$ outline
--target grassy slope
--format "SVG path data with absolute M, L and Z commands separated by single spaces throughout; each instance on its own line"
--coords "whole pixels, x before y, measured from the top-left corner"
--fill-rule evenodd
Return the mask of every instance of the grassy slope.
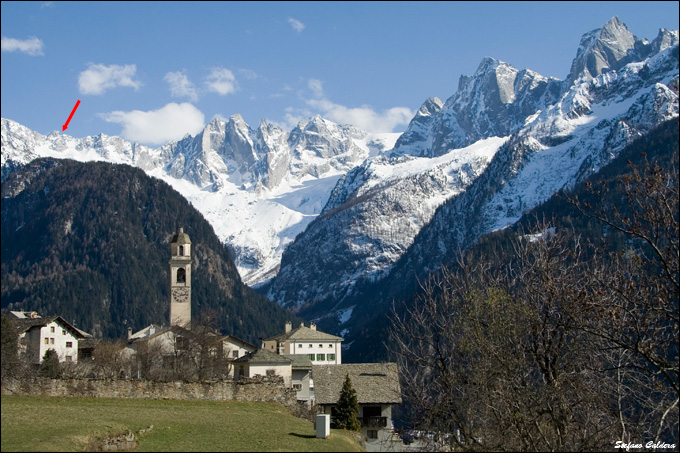
M 330 439 L 317 439 L 312 422 L 292 416 L 283 406 L 273 403 L 253 403 L 157 400 L 2 396 L 1 403 L 2 436 L 0 440 L 2 451 L 82 451 L 89 441 L 103 435 L 130 430 L 139 438 L 140 445 L 137 451 L 362 451 L 360 445 L 351 434 L 333 429 Z M 139 435 L 138 431 L 152 425 L 153 429 L 147 434 Z

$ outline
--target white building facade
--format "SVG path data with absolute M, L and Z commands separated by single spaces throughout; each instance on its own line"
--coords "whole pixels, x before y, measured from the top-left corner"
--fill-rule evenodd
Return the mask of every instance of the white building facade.
M 288 321 L 285 325 L 285 333 L 272 337 L 263 341 L 263 348 L 269 351 L 282 355 L 306 355 L 311 361 L 313 365 L 338 365 L 342 363 L 342 350 L 341 345 L 343 338 L 322 332 L 317 330 L 315 324 L 310 324 L 309 328 L 301 324 L 297 329 L 292 329 L 292 324 Z
M 78 362 L 78 341 L 84 338 L 83 334 L 59 316 L 43 317 L 36 316 L 32 318 L 25 318 L 19 317 L 14 320 L 19 330 L 19 354 L 25 356 L 31 363 L 41 363 L 47 351 L 51 349 L 56 352 L 60 362 Z

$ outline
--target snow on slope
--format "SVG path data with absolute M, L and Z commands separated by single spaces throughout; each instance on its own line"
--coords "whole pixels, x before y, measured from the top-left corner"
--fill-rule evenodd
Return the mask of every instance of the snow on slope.
M 81 161 L 103 161 L 140 167 L 150 175 L 165 181 L 189 200 L 212 225 L 218 237 L 232 249 L 237 267 L 245 284 L 256 285 L 272 277 L 277 272 L 284 248 L 322 211 L 334 186 L 346 171 L 366 158 L 392 148 L 400 133 L 368 134 L 337 125 L 318 117 L 301 124 L 296 132 L 296 141 L 289 140 L 290 134 L 263 122 L 256 134 L 236 115 L 228 123 L 214 121 L 195 137 L 188 137 L 155 149 L 103 134 L 79 139 L 56 131 L 44 136 L 8 119 L 2 119 L 2 158 L 3 180 L 6 174 L 38 157 L 66 158 Z M 269 160 L 263 171 L 258 159 Z M 288 168 L 275 167 L 281 163 Z

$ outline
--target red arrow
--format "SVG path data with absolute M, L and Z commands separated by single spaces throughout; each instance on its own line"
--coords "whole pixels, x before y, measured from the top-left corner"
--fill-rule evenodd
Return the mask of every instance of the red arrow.
M 66 130 L 68 128 L 68 124 L 69 124 L 74 114 L 80 103 L 80 100 L 78 100 L 75 105 L 71 113 L 66 122 L 62 127 L 62 131 Z

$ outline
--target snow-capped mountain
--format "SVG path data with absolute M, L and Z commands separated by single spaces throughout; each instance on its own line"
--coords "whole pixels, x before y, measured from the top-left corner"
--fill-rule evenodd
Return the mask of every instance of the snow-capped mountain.
M 169 183 L 189 200 L 213 226 L 217 234 L 234 251 L 234 259 L 245 282 L 252 285 L 272 277 L 277 271 L 283 249 L 321 212 L 334 185 L 341 176 L 367 158 L 393 146 L 398 134 L 371 135 L 350 126 L 341 126 L 317 116 L 299 124 L 289 133 L 263 120 L 256 130 L 251 129 L 239 115 L 234 115 L 226 122 L 214 120 L 198 135 L 153 148 L 102 134 L 80 139 L 54 132 L 44 136 L 8 119 L 2 119 L 1 128 L 2 152 L 2 178 L 33 159 L 46 156 L 87 161 L 99 160 L 136 166 Z
M 447 252 L 473 243 L 482 235 L 515 223 L 524 212 L 597 171 L 631 142 L 665 120 L 678 116 L 678 31 L 661 30 L 652 42 L 637 38 L 615 17 L 601 28 L 585 34 L 564 82 L 486 56 L 472 76 L 461 76 L 457 91 L 444 102 L 436 98 L 426 99 L 404 133 L 377 137 L 315 116 L 288 132 L 264 121 L 254 130 L 235 114 L 227 122 L 213 121 L 200 133 L 154 149 L 103 135 L 78 139 L 56 133 L 44 137 L 9 120 L 2 119 L 2 176 L 38 156 L 66 157 L 81 160 L 104 160 L 135 165 L 173 185 L 209 220 L 218 236 L 232 248 L 238 269 L 246 283 L 254 284 L 270 280 L 266 292 L 272 300 L 307 317 L 336 318 L 342 329 L 351 329 L 353 309 L 371 300 L 357 300 L 358 289 L 386 279 L 396 282 L 435 270 Z
M 428 98 L 392 150 L 369 159 L 340 179 L 322 213 L 284 253 L 280 271 L 269 287 L 269 298 L 310 318 L 336 318 L 345 330 L 352 325 L 351 315 L 357 304 L 372 304 L 376 301 L 360 300 L 374 282 L 388 275 L 395 285 L 414 276 L 425 277 L 451 251 L 469 246 L 484 234 L 512 225 L 528 210 L 597 171 L 632 141 L 666 120 L 678 116 L 678 32 L 662 30 L 652 43 L 637 38 L 615 17 L 602 28 L 585 34 L 566 80 L 549 79 L 527 69 L 517 70 L 507 63 L 485 57 L 473 77 L 461 77 L 457 92 L 445 102 Z

